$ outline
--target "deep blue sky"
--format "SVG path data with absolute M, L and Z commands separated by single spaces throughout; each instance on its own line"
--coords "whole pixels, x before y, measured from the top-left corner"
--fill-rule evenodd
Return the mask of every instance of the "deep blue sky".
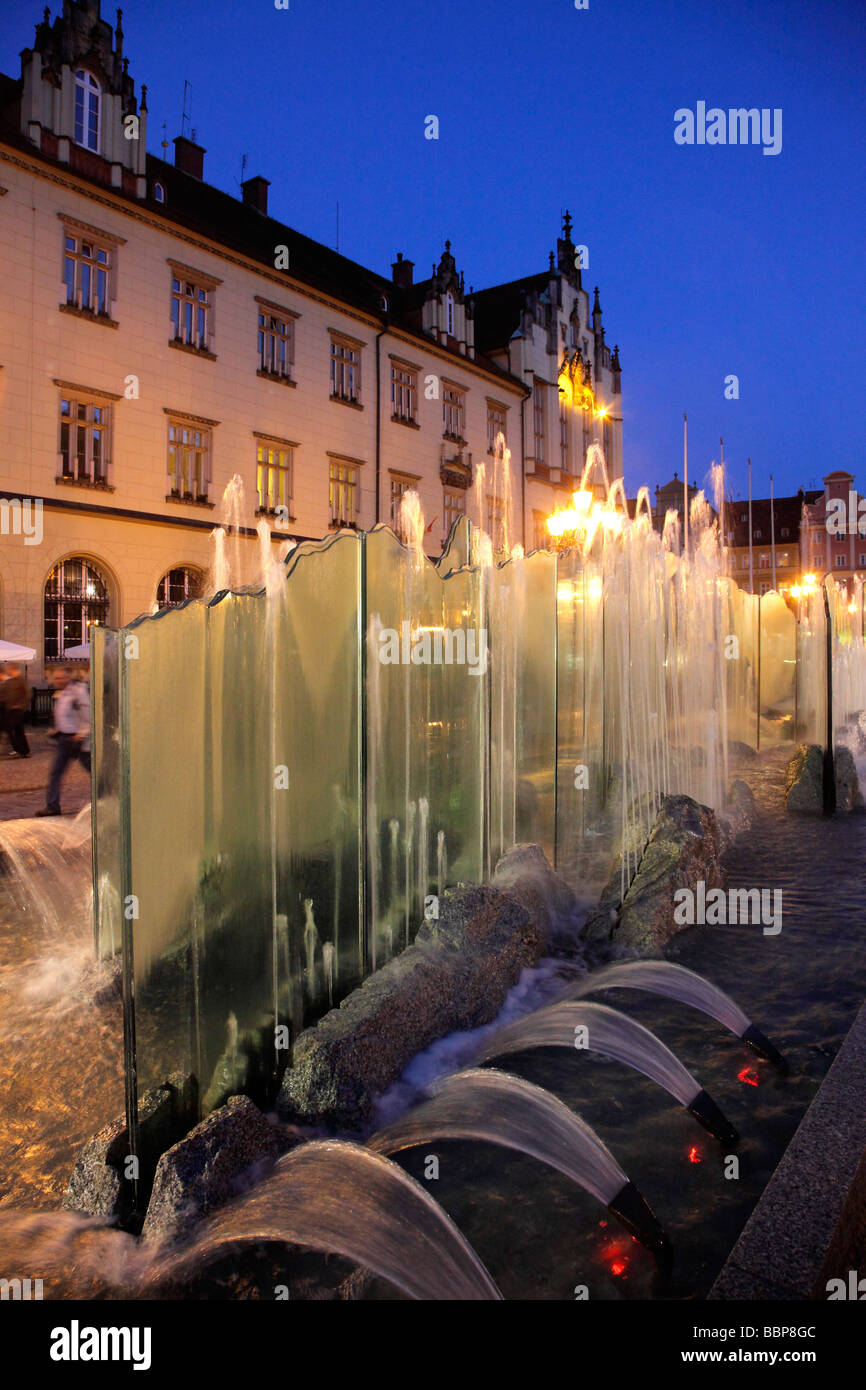
M 179 133 L 185 77 L 192 83 L 192 123 L 206 151 L 205 177 L 237 192 L 244 153 L 248 171 L 271 178 L 271 211 L 300 230 L 333 246 L 339 199 L 341 251 L 385 274 L 399 249 L 427 276 L 447 236 L 468 283 L 478 288 L 543 269 L 567 205 L 575 218 L 575 241 L 589 245 L 588 286 L 599 283 L 609 344 L 619 343 L 622 362 L 626 479 L 631 493 L 641 482 L 662 483 L 681 465 L 682 411 L 688 410 L 690 475 L 705 473 L 723 435 L 735 494 L 744 495 L 747 455 L 752 454 L 755 495 L 766 495 L 771 471 L 779 495 L 847 466 L 864 490 L 864 234 L 866 230 L 866 0 L 592 0 L 586 12 L 567 0 L 294 0 L 285 12 L 265 0 L 129 0 L 124 7 L 125 48 L 136 85 L 149 84 L 149 149 Z M 783 108 L 783 149 L 773 158 L 756 146 L 680 147 L 673 140 L 675 109 L 709 105 Z M 2 0 L 0 69 L 18 75 L 18 50 L 30 41 L 42 4 Z M 729 372 L 740 376 L 740 400 L 725 401 L 722 382 Z M 440 141 L 423 139 L 426 115 L 439 116 Z

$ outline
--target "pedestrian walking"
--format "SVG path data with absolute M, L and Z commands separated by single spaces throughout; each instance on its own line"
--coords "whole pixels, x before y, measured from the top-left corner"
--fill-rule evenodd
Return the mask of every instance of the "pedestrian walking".
M 36 812 L 37 816 L 61 815 L 60 798 L 61 781 L 69 763 L 78 759 L 89 774 L 91 765 L 90 750 L 90 701 L 88 684 L 66 666 L 54 666 L 47 674 L 54 691 L 54 717 L 56 749 L 51 771 L 45 808 Z
M 30 750 L 24 727 L 24 723 L 29 706 L 30 698 L 29 686 L 21 667 L 16 663 L 7 663 L 0 688 L 0 703 L 2 703 L 3 729 L 8 735 L 12 749 L 19 757 L 26 758 L 30 757 Z

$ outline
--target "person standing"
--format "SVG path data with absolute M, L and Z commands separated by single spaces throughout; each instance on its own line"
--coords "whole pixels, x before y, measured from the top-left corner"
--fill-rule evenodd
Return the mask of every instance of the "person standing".
M 30 758 L 30 750 L 24 727 L 24 722 L 29 706 L 30 694 L 28 684 L 20 666 L 16 663 L 8 663 L 6 667 L 6 677 L 0 690 L 0 698 L 3 704 L 4 718 L 3 727 L 8 734 L 13 751 L 23 758 Z
M 60 790 L 62 778 L 69 763 L 78 759 L 89 774 L 91 765 L 90 750 L 90 701 L 88 684 L 74 677 L 69 668 L 57 665 L 48 672 L 49 680 L 55 689 L 54 702 L 54 715 L 56 750 L 50 776 L 46 806 L 35 814 L 39 816 L 61 815 Z

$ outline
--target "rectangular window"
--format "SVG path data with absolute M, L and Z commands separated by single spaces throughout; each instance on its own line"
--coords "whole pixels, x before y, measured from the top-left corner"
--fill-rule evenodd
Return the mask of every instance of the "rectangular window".
M 762 596 L 770 592 L 771 588 L 771 585 L 769 581 L 762 581 L 760 584 L 759 591 Z
M 493 496 L 488 496 L 487 503 L 487 531 L 491 538 L 492 545 L 494 550 L 502 550 L 504 543 L 504 506 L 501 498 Z
M 260 513 L 274 515 L 279 511 L 281 520 L 289 521 L 291 514 L 293 446 L 286 442 L 258 440 L 256 454 L 257 498 L 257 508 Z
M 392 419 L 404 422 L 416 423 L 417 406 L 417 371 L 405 364 L 392 359 L 391 364 L 391 393 Z
M 759 557 L 759 568 L 769 568 L 770 566 L 771 558 L 769 554 L 765 552 L 762 552 Z
M 506 424 L 507 407 L 493 401 L 487 401 L 487 453 L 492 454 L 496 453 L 498 435 L 502 435 L 503 439 L 507 439 Z
M 538 511 L 533 511 L 533 549 L 537 550 L 544 549 L 551 549 L 553 542 L 546 524 L 546 515 Z
M 533 385 L 533 419 L 534 441 L 534 459 L 536 464 L 545 464 L 545 386 L 536 379 Z
M 866 553 L 860 553 L 858 557 L 858 567 L 866 567 Z
M 330 397 L 345 401 L 358 402 L 360 394 L 360 347 L 350 340 L 332 335 L 330 350 Z
M 209 350 L 211 296 L 211 290 L 205 286 L 189 280 L 172 277 L 171 312 L 174 340 L 203 351 Z
M 104 485 L 108 480 L 110 407 L 90 400 L 67 396 L 60 399 L 60 476 L 71 481 Z
M 846 565 L 846 556 L 843 554 L 837 554 L 835 557 L 835 566 L 838 568 L 844 568 Z
M 187 421 L 170 419 L 168 429 L 168 485 L 170 496 L 184 500 L 207 501 L 210 478 L 211 435 L 208 429 Z
M 108 316 L 110 312 L 110 288 L 111 248 L 67 232 L 64 239 L 64 275 L 67 305 L 92 313 Z
M 444 538 L 446 540 L 456 519 L 466 514 L 466 493 L 462 489 L 450 488 L 445 488 L 443 492 Z
M 405 540 L 404 529 L 401 522 L 401 508 L 402 500 L 406 493 L 416 488 L 418 479 L 410 477 L 391 474 L 390 479 L 390 511 L 391 527 L 400 538 Z
M 787 567 L 789 563 L 789 559 L 788 552 L 779 552 L 777 559 L 777 565 L 780 567 Z
M 330 459 L 329 482 L 330 526 L 335 527 L 343 525 L 355 524 L 357 512 L 358 471 L 356 466 L 344 460 Z
M 272 311 L 266 306 L 260 306 L 258 314 L 258 328 L 257 341 L 259 370 L 268 376 L 291 381 L 294 356 L 294 321 L 291 316 Z
M 465 406 L 465 390 L 446 383 L 443 388 L 443 431 L 445 437 L 458 443 L 464 443 Z

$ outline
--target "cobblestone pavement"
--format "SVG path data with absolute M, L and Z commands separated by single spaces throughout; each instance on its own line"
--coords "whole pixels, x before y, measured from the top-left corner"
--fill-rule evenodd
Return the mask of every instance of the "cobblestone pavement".
M 45 804 L 49 774 L 54 752 L 54 741 L 47 726 L 32 727 L 27 725 L 25 730 L 31 751 L 31 758 L 24 759 L 10 753 L 8 737 L 4 735 L 0 739 L 0 821 L 30 817 Z M 68 766 L 61 787 L 61 805 L 65 815 L 78 813 L 90 801 L 90 778 L 78 761 Z

